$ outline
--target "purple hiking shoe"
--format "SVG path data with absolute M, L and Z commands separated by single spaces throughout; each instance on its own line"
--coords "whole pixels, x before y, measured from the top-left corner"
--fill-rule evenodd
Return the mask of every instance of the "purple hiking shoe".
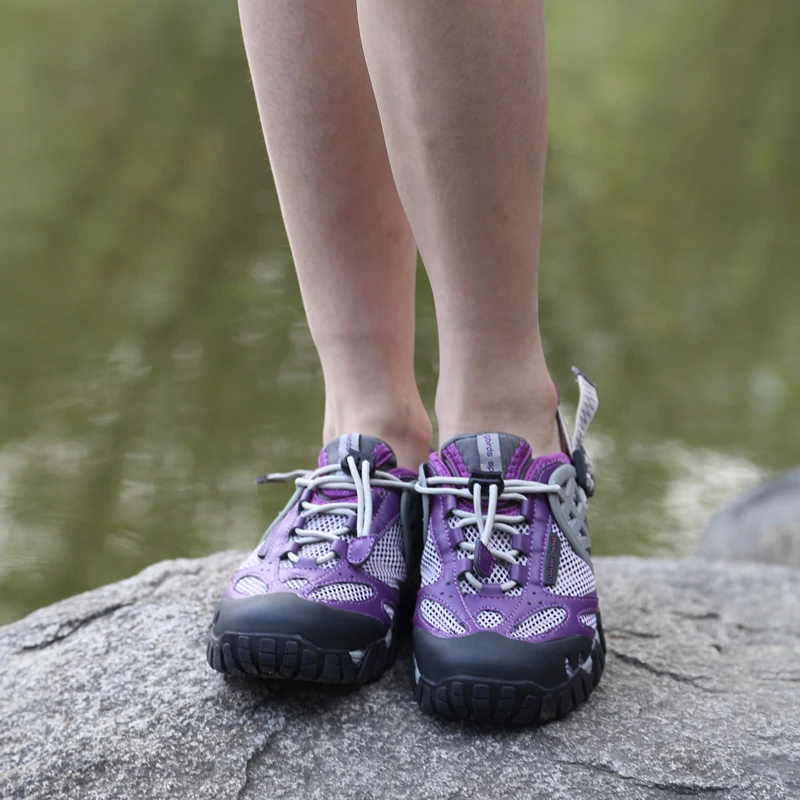
M 234 573 L 219 603 L 208 638 L 207 660 L 219 672 L 332 683 L 360 683 L 378 678 L 395 658 L 396 628 L 402 591 L 409 583 L 410 567 L 418 562 L 421 533 L 420 501 L 413 489 L 416 473 L 399 467 L 390 446 L 373 437 L 350 434 L 335 439 L 321 451 L 318 469 L 266 476 L 258 482 L 269 483 L 295 478 L 296 491 L 254 551 Z
M 573 457 L 560 453 L 533 458 L 527 442 L 507 433 L 485 433 L 458 437 L 446 444 L 421 470 L 417 489 L 423 496 L 426 535 L 421 564 L 421 587 L 418 593 L 413 633 L 415 694 L 421 708 L 447 716 L 499 723 L 532 723 L 562 716 L 587 698 L 600 679 L 606 657 L 586 520 L 587 499 L 593 492 L 592 467 L 583 450 L 583 439 L 598 404 L 595 386 L 574 369 L 581 393 L 574 438 L 570 439 L 559 411 L 558 419 L 565 448 Z

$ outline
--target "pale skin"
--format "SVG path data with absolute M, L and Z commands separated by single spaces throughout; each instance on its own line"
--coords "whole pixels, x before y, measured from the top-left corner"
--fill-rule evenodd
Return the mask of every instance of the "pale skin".
M 417 247 L 428 272 L 435 300 L 440 346 L 440 376 L 435 405 L 440 443 L 459 434 L 499 430 L 525 437 L 538 455 L 560 450 L 555 418 L 557 395 L 545 363 L 538 323 L 537 280 L 547 125 L 547 90 L 542 0 L 247 0 L 239 0 L 243 32 L 269 156 L 312 335 L 322 363 L 326 394 L 323 440 L 353 431 L 377 436 L 391 443 L 401 465 L 415 469 L 427 458 L 433 429 L 418 392 L 413 370 L 415 265 Z

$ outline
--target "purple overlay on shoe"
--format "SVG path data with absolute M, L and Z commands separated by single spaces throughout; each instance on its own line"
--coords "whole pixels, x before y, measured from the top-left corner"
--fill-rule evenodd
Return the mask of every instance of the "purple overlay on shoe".
M 409 571 L 404 554 L 404 522 L 401 518 L 401 501 L 404 493 L 413 491 L 415 472 L 398 467 L 392 449 L 378 438 L 349 433 L 333 440 L 321 451 L 317 469 L 265 476 L 257 482 L 270 483 L 295 480 L 296 490 L 285 508 L 267 531 L 256 548 L 233 574 L 222 596 L 224 601 L 285 592 L 335 608 L 369 615 L 379 620 L 387 630 L 391 627 L 398 608 L 400 591 L 408 578 Z
M 593 490 L 592 467 L 587 458 L 582 462 L 587 471 L 580 477 L 572 457 L 561 452 L 533 458 L 529 443 L 509 433 L 490 432 L 460 436 L 446 443 L 421 469 L 417 489 L 423 496 L 427 526 L 421 564 L 421 582 L 414 619 L 415 628 L 443 639 L 462 637 L 488 630 L 516 641 L 543 642 L 575 636 L 596 637 L 598 604 L 586 519 L 587 483 Z M 559 411 L 559 423 L 566 450 L 583 453 L 583 439 L 597 406 L 596 389 L 580 372 L 576 374 L 581 393 L 575 437 L 571 439 Z

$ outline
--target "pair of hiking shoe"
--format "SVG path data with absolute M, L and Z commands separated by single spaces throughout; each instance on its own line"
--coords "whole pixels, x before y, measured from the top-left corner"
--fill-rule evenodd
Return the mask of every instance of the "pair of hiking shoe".
M 532 723 L 562 716 L 586 699 L 601 678 L 605 649 L 586 520 L 587 499 L 593 492 L 592 466 L 583 449 L 584 436 L 598 404 L 595 387 L 574 369 L 581 393 L 573 437 L 558 412 L 563 452 L 535 457 L 524 439 L 500 431 L 467 435 L 450 440 L 417 473 L 399 467 L 390 445 L 373 437 L 351 433 L 333 440 L 321 451 L 317 469 L 263 476 L 261 483 L 295 480 L 296 491 L 253 552 L 233 574 L 216 610 L 206 648 L 209 665 L 223 673 L 351 685 L 374 680 L 393 664 L 402 628 L 413 612 L 413 684 L 421 708 L 451 717 L 498 723 Z

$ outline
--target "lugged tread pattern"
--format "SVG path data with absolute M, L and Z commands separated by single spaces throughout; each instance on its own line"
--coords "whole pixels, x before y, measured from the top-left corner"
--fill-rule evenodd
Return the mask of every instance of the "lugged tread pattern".
M 563 684 L 549 691 L 531 682 L 507 682 L 463 675 L 447 679 L 437 684 L 428 681 L 421 674 L 414 685 L 415 697 L 422 710 L 439 714 L 449 718 L 471 719 L 483 723 L 520 725 L 541 723 L 564 716 L 586 700 L 599 682 L 604 668 L 605 654 L 603 642 L 598 637 L 592 648 L 591 674 L 580 668 Z
M 397 635 L 395 631 L 392 637 L 392 645 L 387 647 L 385 639 L 378 640 L 368 647 L 358 663 L 354 662 L 348 651 L 328 651 L 318 648 L 300 636 L 282 635 L 246 635 L 227 633 L 217 640 L 210 636 L 207 643 L 206 655 L 209 666 L 220 673 L 236 676 L 247 675 L 270 679 L 298 680 L 324 683 L 355 684 L 376 680 L 395 660 Z

